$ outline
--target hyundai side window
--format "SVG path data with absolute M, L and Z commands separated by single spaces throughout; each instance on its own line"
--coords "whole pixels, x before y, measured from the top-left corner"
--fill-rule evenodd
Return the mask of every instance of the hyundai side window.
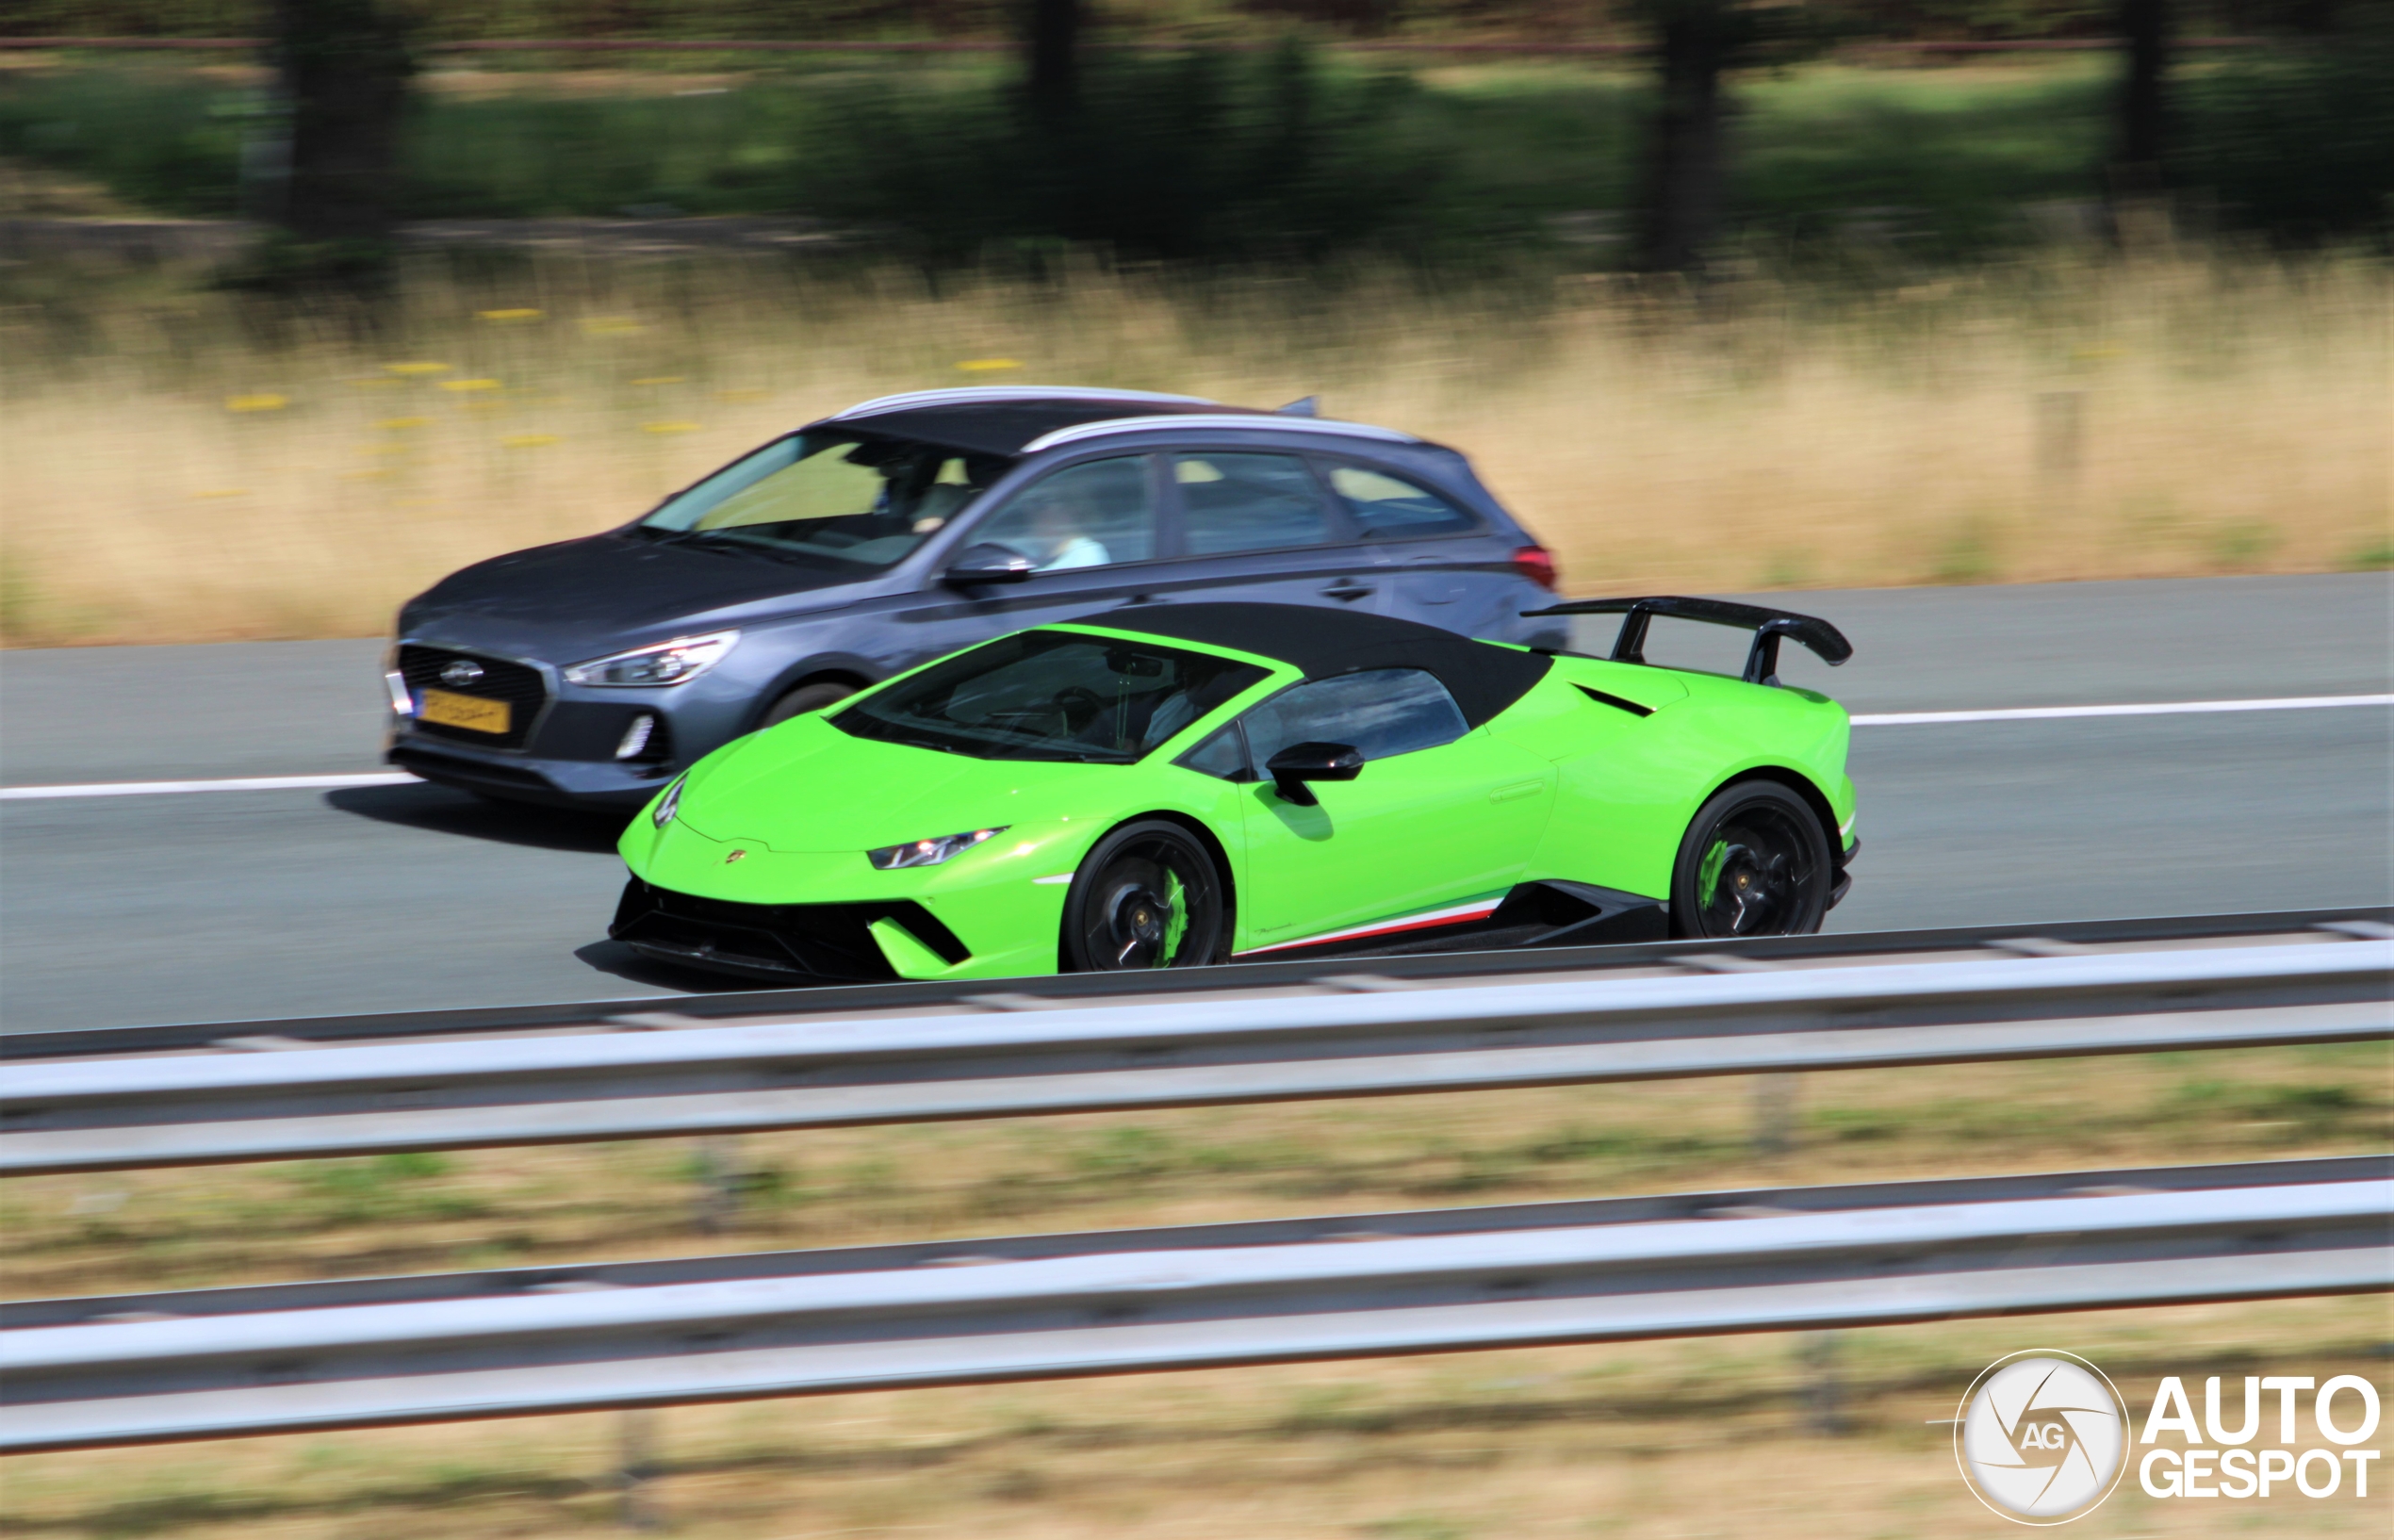
M 1183 540 L 1188 554 L 1199 557 L 1317 546 L 1339 535 L 1308 467 L 1296 456 L 1266 453 L 1179 453 L 1173 457 L 1174 478 L 1180 497 Z
M 1340 676 L 1302 684 L 1258 705 L 1241 717 L 1253 763 L 1264 764 L 1284 747 L 1305 742 L 1342 744 L 1356 748 L 1367 762 L 1450 744 L 1465 735 L 1469 727 L 1451 696 L 1433 675 L 1418 669 L 1381 669 Z
M 1040 573 L 1152 560 L 1156 550 L 1156 520 L 1146 456 L 1124 456 L 1084 462 L 1055 472 L 1025 489 L 966 537 L 976 544 L 996 544 L 1025 557 Z
M 1349 465 L 1332 467 L 1327 477 L 1335 493 L 1368 538 L 1397 539 L 1470 532 L 1480 527 L 1480 519 L 1449 500 L 1411 481 L 1384 471 Z

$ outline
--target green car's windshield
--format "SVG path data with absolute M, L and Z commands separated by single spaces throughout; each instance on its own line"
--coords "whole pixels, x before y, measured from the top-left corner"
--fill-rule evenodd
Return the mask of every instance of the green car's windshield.
M 1002 456 L 969 454 L 937 445 L 845 431 L 813 430 L 770 443 L 665 501 L 632 528 L 637 536 L 762 555 L 844 571 L 884 569 L 904 558 L 1004 473 L 1012 462 Z
M 942 662 L 886 689 L 871 693 L 829 720 L 852 735 L 984 758 L 1131 764 L 1222 703 L 1267 677 L 1268 670 L 1217 656 L 1141 643 L 1060 631 L 1030 631 L 994 641 Z

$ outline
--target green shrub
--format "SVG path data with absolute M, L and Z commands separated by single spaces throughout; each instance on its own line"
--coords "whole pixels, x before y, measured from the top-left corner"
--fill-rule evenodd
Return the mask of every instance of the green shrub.
M 2394 23 L 2381 21 L 2370 28 L 2293 51 L 2253 56 L 2187 80 L 2182 92 L 2180 155 L 2171 171 L 2174 184 L 2216 197 L 2223 224 L 2264 232 L 2282 241 L 2309 242 L 2374 235 L 2383 240 L 2394 223 Z
M 584 100 L 518 94 L 483 98 L 428 95 L 418 102 L 403 157 L 405 215 L 416 219 L 497 218 L 609 214 L 648 205 L 691 214 L 745 212 L 772 207 L 789 178 L 788 167 L 803 150 L 805 95 L 780 81 L 758 81 L 720 94 L 687 97 L 631 94 Z
M 31 74 L 0 86 L 0 156 L 43 164 L 95 179 L 127 201 L 162 213 L 219 217 L 238 211 L 242 147 L 254 115 L 264 106 L 256 93 L 224 88 L 187 70 L 139 68 Z
M 1104 246 L 1126 256 L 1210 260 L 1309 259 L 1366 245 L 1418 241 L 1436 179 L 1437 158 L 1398 131 L 1398 118 L 1416 89 L 1401 74 L 1335 79 L 1293 44 L 1259 58 L 1216 51 L 1103 59 L 1087 70 L 1079 109 L 1058 121 L 1040 121 L 1006 88 L 907 96 L 889 85 L 864 85 L 827 95 L 796 180 L 799 206 L 890 233 L 926 258 L 953 261 L 1055 242 Z

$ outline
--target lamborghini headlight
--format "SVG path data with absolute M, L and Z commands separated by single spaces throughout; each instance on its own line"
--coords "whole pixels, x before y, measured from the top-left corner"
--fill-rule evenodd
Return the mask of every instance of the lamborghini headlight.
M 680 800 L 688 778 L 686 773 L 674 780 L 666 789 L 654 806 L 651 815 L 653 825 L 661 829 L 670 823 L 677 814 Z
M 999 826 L 931 839 L 925 839 L 871 850 L 866 853 L 869 861 L 876 869 L 892 870 L 937 865 L 1004 831 L 1008 826 Z
M 731 650 L 741 633 L 734 630 L 668 641 L 569 666 L 563 673 L 568 682 L 585 685 L 626 687 L 672 685 L 687 681 L 711 668 Z

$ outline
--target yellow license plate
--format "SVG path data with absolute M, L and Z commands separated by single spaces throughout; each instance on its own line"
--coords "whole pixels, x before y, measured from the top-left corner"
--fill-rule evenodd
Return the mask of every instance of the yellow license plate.
M 505 735 L 511 728 L 511 705 L 505 702 L 429 688 L 422 693 L 418 715 L 424 722 L 495 735 Z

